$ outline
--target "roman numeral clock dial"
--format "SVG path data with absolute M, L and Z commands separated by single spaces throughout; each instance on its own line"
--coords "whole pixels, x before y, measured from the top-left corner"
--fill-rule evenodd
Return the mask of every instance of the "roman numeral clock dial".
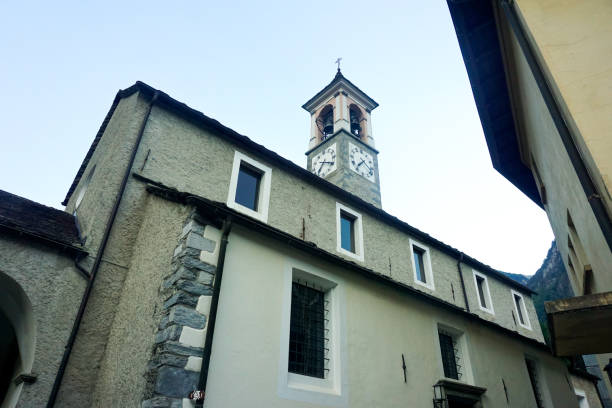
M 337 166 L 336 157 L 336 145 L 335 143 L 320 152 L 312 158 L 311 163 L 311 171 L 315 174 L 321 177 L 325 177 L 331 173 L 336 170 Z
M 371 182 L 375 182 L 374 164 L 372 156 L 366 151 L 364 149 L 349 143 L 349 152 L 350 168 L 357 173 Z

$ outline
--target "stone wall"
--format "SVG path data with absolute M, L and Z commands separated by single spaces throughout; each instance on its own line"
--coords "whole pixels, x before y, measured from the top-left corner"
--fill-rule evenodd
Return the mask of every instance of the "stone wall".
M 142 408 L 167 406 L 180 407 L 191 402 L 186 397 L 197 388 L 203 353 L 212 293 L 213 282 L 215 277 L 221 231 L 201 221 L 196 213 L 192 213 L 185 224 L 173 255 L 171 271 L 164 279 L 159 293 L 165 299 L 155 339 L 155 344 L 146 375 L 147 388 Z

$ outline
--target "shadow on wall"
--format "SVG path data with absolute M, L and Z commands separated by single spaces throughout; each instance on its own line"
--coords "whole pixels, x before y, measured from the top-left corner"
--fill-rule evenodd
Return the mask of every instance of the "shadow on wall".
M 18 283 L 6 274 L 0 272 L 0 400 L 2 408 L 15 406 L 24 383 L 17 385 L 13 381 L 19 374 L 29 374 L 33 365 L 36 334 L 36 327 L 31 304 L 26 294 Z

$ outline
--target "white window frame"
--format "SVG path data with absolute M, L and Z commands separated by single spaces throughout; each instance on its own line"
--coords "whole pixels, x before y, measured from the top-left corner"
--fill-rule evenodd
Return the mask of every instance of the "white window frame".
M 362 218 L 361 214 L 337 202 L 336 203 L 336 220 L 337 244 L 336 251 L 344 255 L 356 259 L 362 262 L 364 261 L 364 248 L 363 235 Z M 354 233 L 355 253 L 351 252 L 341 247 L 341 212 L 345 212 L 354 217 L 353 232 Z
M 528 330 L 533 330 L 531 325 L 526 303 L 522 294 L 512 289 L 511 290 L 512 300 L 516 317 L 517 324 L 522 327 Z M 522 315 L 525 321 L 525 325 L 520 321 L 520 317 L 518 309 L 518 306 L 523 307 L 522 308 Z M 515 299 L 515 295 L 520 298 L 519 305 L 517 303 Z
M 490 314 L 495 315 L 493 304 L 490 292 L 490 288 L 488 282 L 488 277 L 485 275 L 473 269 L 472 268 L 474 282 L 476 293 L 477 302 L 479 306 L 480 310 L 484 311 Z M 489 307 L 484 307 L 481 303 L 478 287 L 477 277 L 483 278 L 485 302 Z
M 440 374 L 440 378 L 448 379 L 448 380 L 467 384 L 474 385 L 474 377 L 470 359 L 469 346 L 469 339 L 466 331 L 440 321 L 434 321 L 434 344 L 437 351 L 436 356 L 437 354 L 438 369 Z M 441 350 L 439 338 L 439 332 L 440 330 L 444 331 L 453 336 L 456 342 L 462 367 L 464 371 L 460 380 L 453 379 L 445 376 L 444 373 Z
M 74 212 L 76 212 L 82 202 L 82 201 L 90 183 L 96 169 L 96 165 L 94 164 L 87 174 L 78 192 L 76 199 L 75 198 Z
M 280 341 L 280 350 L 278 384 L 278 393 L 279 397 L 291 400 L 306 402 L 317 405 L 344 407 L 348 407 L 348 395 L 346 325 L 346 315 L 344 295 L 344 283 L 340 278 L 321 269 L 296 259 L 288 258 L 285 267 L 284 275 Z M 323 379 L 288 372 L 289 337 L 291 312 L 292 282 L 299 280 L 308 282 L 323 288 L 329 314 L 328 333 L 329 343 L 328 362 L 327 366 L 329 370 Z
M 578 400 L 579 406 L 579 408 L 590 408 L 586 394 L 583 390 L 575 388 L 574 392 Z
M 237 211 L 263 222 L 267 222 L 268 215 L 271 184 L 272 169 L 265 165 L 238 151 L 235 152 L 227 200 L 227 206 Z M 259 187 L 257 212 L 236 202 L 235 199 L 238 179 L 240 167 L 243 162 L 261 172 L 261 178 L 259 182 Z
M 429 247 L 428 247 L 417 241 L 411 239 L 409 240 L 410 250 L 410 255 L 412 263 L 413 275 L 414 283 L 427 288 L 433 291 L 435 290 L 435 287 L 433 274 Z M 414 255 L 414 246 L 424 251 L 423 261 L 424 263 L 425 274 L 427 282 L 424 283 L 417 278 L 416 267 L 416 261 Z

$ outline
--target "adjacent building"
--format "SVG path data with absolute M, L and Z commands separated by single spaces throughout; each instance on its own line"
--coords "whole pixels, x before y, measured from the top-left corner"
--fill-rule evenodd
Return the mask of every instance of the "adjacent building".
M 545 211 L 549 219 L 573 289 L 575 297 L 546 304 L 554 351 L 558 355 L 598 354 L 587 360 L 597 359 L 601 368 L 610 367 L 612 346 L 612 198 L 610 194 L 612 179 L 612 39 L 612 3 L 603 0 L 546 2 L 531 0 L 447 0 L 468 73 L 494 167 Z M 602 391 L 611 407 L 612 384 L 606 375 Z
M 531 297 L 534 292 L 487 265 L 382 211 L 377 155 L 371 113 L 379 105 L 338 71 L 333 80 L 302 107 L 311 115 L 306 170 L 158 90 L 140 82 L 118 93 L 66 196 L 63 213 L 6 193 L 1 201 L 10 200 L 12 210 L 0 206 L 0 279 L 11 283 L 0 287 L 1 299 L 18 293 L 28 316 L 27 320 L 0 301 L 0 325 L 14 329 L 12 349 L 2 346 L 3 373 L 8 349 L 16 353 L 10 375 L 4 375 L 5 406 L 110 407 L 341 407 L 599 407 L 592 376 L 568 369 L 565 362 L 553 356 L 544 342 Z

